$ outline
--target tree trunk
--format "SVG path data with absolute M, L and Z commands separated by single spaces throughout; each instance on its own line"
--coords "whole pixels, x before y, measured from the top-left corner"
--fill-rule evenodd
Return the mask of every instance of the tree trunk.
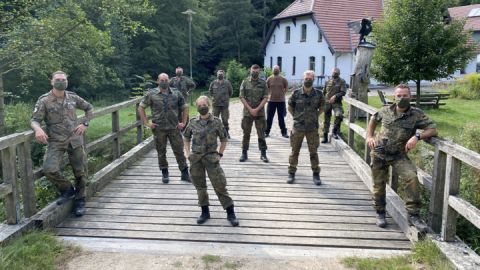
M 0 73 L 0 137 L 4 135 L 6 135 L 6 130 L 5 111 L 5 105 L 4 98 L 5 94 L 3 80 L 3 74 Z
M 375 48 L 375 46 L 368 44 L 360 44 L 357 49 L 354 72 L 350 87 L 354 98 L 368 105 L 368 86 L 370 82 L 370 76 L 369 71 L 371 63 Z M 364 113 L 358 110 L 358 117 L 365 117 Z
M 417 80 L 416 81 L 416 107 L 420 108 L 420 97 L 421 99 L 420 90 L 420 84 L 421 80 L 419 79 Z

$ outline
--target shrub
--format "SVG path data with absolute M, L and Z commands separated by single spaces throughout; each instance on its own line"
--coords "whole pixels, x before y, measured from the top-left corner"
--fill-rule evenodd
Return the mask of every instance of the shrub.
M 228 64 L 228 66 L 226 72 L 226 78 L 231 82 L 233 89 L 233 97 L 238 97 L 239 95 L 239 90 L 242 82 L 248 75 L 248 70 L 240 63 L 239 63 L 235 60 L 231 60 Z
M 449 87 L 450 93 L 453 97 L 470 100 L 476 99 L 480 99 L 480 74 L 473 73 L 471 74 L 465 75 L 463 79 L 458 80 Z

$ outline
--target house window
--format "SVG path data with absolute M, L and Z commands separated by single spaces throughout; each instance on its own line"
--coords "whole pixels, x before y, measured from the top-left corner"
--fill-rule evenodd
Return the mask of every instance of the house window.
M 277 64 L 280 68 L 281 71 L 282 68 L 282 57 L 277 57 Z
M 321 75 L 324 76 L 325 74 L 325 67 L 326 57 L 324 56 L 322 56 L 321 65 Z
M 272 69 L 273 65 L 273 57 L 270 57 L 270 69 Z
M 306 41 L 307 33 L 307 26 L 306 24 L 302 24 L 301 29 L 301 40 L 299 41 L 304 42 Z
M 318 33 L 318 42 L 321 43 L 323 39 L 322 34 L 319 28 Z
M 309 56 L 309 69 L 313 71 L 315 71 L 315 57 L 311 56 L 310 58 Z
M 287 26 L 285 29 L 285 43 L 290 43 L 290 26 Z
M 294 55 L 293 59 L 292 70 L 292 75 L 295 75 L 296 67 L 296 58 Z
M 274 33 L 273 38 L 273 39 L 272 43 L 275 44 L 276 39 L 276 35 Z

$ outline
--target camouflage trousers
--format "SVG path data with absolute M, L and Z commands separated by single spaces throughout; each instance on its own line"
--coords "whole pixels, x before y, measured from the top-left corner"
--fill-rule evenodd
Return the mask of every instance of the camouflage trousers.
M 320 172 L 319 161 L 317 150 L 319 146 L 319 137 L 318 130 L 316 129 L 312 131 L 300 131 L 293 129 L 290 136 L 290 144 L 292 148 L 291 153 L 289 157 L 289 162 L 288 173 L 295 173 L 297 169 L 298 162 L 298 158 L 303 141 L 304 137 L 306 138 L 309 152 L 310 154 L 310 160 L 312 171 L 315 173 Z
M 226 186 L 226 178 L 223 170 L 220 165 L 220 158 L 217 152 L 212 153 L 201 154 L 196 154 L 192 153 L 189 157 L 190 165 L 190 174 L 192 182 L 197 191 L 198 197 L 198 203 L 200 207 L 209 205 L 209 197 L 207 192 L 206 171 L 215 192 L 223 208 L 225 209 L 234 204 L 229 195 Z
M 255 123 L 255 127 L 257 132 L 259 148 L 261 150 L 267 150 L 266 140 L 265 139 L 266 121 L 265 116 L 256 116 L 258 117 L 246 116 L 244 115 L 242 119 L 241 126 L 243 131 L 242 150 L 249 150 L 250 139 L 253 123 Z
M 183 146 L 184 146 L 181 134 L 178 130 L 160 130 L 156 127 L 153 131 L 158 158 L 158 161 L 160 170 L 164 169 L 168 169 L 168 164 L 166 156 L 167 139 L 169 140 L 171 147 L 177 161 L 178 167 L 181 171 L 182 170 L 188 167 L 185 156 L 183 150 Z
M 337 103 L 331 104 L 327 102 L 326 101 L 326 106 L 324 114 L 324 130 L 323 128 L 324 133 L 329 133 L 331 119 L 332 115 L 332 110 L 333 112 L 335 117 L 334 124 L 333 133 L 337 134 L 340 132 L 340 128 L 343 117 L 344 112 L 341 103 Z
M 386 203 L 386 185 L 389 178 L 389 166 L 391 166 L 398 175 L 400 180 L 405 182 L 404 200 L 406 204 L 406 209 L 409 214 L 418 214 L 421 205 L 420 196 L 419 181 L 417 175 L 416 168 L 410 160 L 405 155 L 396 159 L 388 160 L 388 161 L 381 157 L 371 154 L 372 159 L 371 166 L 374 186 L 373 189 L 373 199 L 374 207 L 377 212 L 384 212 Z
M 50 142 L 44 157 L 43 170 L 44 175 L 55 185 L 60 192 L 68 191 L 72 187 L 72 183 L 65 178 L 61 171 L 62 164 L 64 159 L 64 154 L 68 153 L 69 162 L 72 168 L 75 180 L 76 199 L 83 198 L 85 197 L 85 190 L 86 180 L 84 164 L 85 164 L 85 152 L 83 146 L 78 146 L 74 149 L 69 142 Z
M 212 113 L 214 116 L 219 117 L 220 113 L 221 115 L 221 119 L 224 126 L 227 131 L 229 130 L 229 122 L 228 124 L 229 116 L 229 107 L 227 106 L 213 106 Z

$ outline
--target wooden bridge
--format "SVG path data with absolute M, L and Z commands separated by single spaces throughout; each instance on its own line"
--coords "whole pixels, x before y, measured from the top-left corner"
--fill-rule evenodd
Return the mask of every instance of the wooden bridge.
M 172 248 L 182 254 L 188 252 L 224 254 L 233 251 L 237 254 L 250 255 L 304 256 L 347 255 L 372 256 L 390 254 L 402 254 L 410 250 L 412 241 L 418 240 L 418 232 L 407 224 L 404 203 L 395 192 L 396 182 L 392 177 L 392 188 L 388 188 L 388 226 L 385 230 L 375 226 L 375 213 L 371 205 L 371 180 L 368 164 L 368 148 L 363 158 L 352 151 L 355 135 L 365 138 L 365 130 L 355 124 L 353 116 L 345 120 L 348 127 L 348 143 L 333 139 L 331 144 L 322 144 L 319 149 L 322 185 L 314 186 L 306 145 L 301 150 L 296 183 L 286 184 L 289 151 L 289 141 L 275 132 L 267 139 L 269 163 L 262 163 L 253 131 L 248 162 L 239 163 L 241 136 L 238 119 L 232 119 L 231 139 L 221 163 L 227 177 L 229 191 L 234 201 L 241 227 L 231 227 L 226 219 L 226 214 L 219 204 L 214 192 L 209 188 L 212 219 L 200 227 L 195 221 L 200 212 L 195 189 L 190 183 L 182 182 L 172 152 L 168 152 L 171 180 L 169 184 L 162 184 L 152 138 L 142 141 L 142 131 L 140 120 L 120 129 L 118 111 L 139 103 L 137 99 L 96 111 L 95 117 L 112 113 L 112 133 L 86 145 L 87 152 L 112 143 L 115 160 L 94 175 L 88 187 L 87 214 L 79 219 L 70 214 L 72 204 L 57 206 L 53 203 L 37 212 L 32 183 L 42 175 L 41 170 L 32 170 L 29 145 L 33 137 L 31 131 L 0 138 L 4 182 L 0 186 L 0 197 L 4 197 L 8 225 L 0 227 L 0 241 L 6 241 L 20 232 L 33 227 L 53 228 L 59 236 L 87 247 L 106 250 L 156 249 L 172 253 Z M 419 170 L 420 181 L 432 191 L 430 225 L 434 233 L 428 235 L 458 268 L 467 269 L 480 266 L 479 257 L 455 237 L 456 216 L 460 214 L 480 228 L 480 211 L 457 196 L 462 163 L 480 169 L 480 155 L 454 144 L 436 138 L 431 143 L 435 145 L 435 165 L 433 177 Z M 120 135 L 136 128 L 138 145 L 123 155 L 120 146 Z M 351 112 L 359 109 L 367 112 L 367 120 L 376 109 L 346 97 Z M 239 111 L 231 114 L 234 118 L 240 116 Z

